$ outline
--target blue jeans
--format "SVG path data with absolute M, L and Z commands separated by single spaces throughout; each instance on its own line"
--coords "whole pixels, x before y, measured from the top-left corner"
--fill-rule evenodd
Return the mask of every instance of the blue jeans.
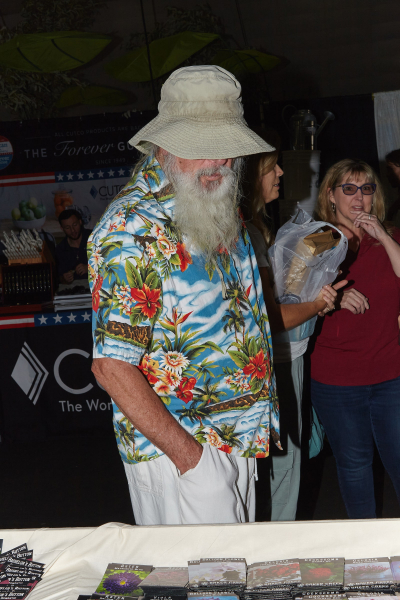
M 311 400 L 324 427 L 336 461 L 340 489 L 349 518 L 376 518 L 372 464 L 375 443 L 384 466 L 393 483 L 397 496 L 400 502 L 400 377 L 377 384 L 361 386 L 337 386 L 323 384 L 311 379 Z

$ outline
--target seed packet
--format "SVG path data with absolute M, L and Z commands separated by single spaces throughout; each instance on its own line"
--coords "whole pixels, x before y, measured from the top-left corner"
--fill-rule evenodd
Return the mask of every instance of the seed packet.
M 239 600 L 239 595 L 229 592 L 198 591 L 200 592 L 190 592 L 187 594 L 188 600 Z
M 321 587 L 322 589 L 334 586 L 335 587 L 343 587 L 344 571 L 344 558 L 338 558 L 321 558 L 301 559 L 299 560 L 301 575 L 301 582 L 297 585 L 302 588 L 315 587 Z
M 173 596 L 185 596 L 187 591 L 188 577 L 188 567 L 156 567 L 142 583 L 141 586 L 148 600 L 151 596 L 154 600 L 157 597 L 168 597 L 168 599 Z
M 294 585 L 301 582 L 301 578 L 300 567 L 298 559 L 288 559 L 290 560 L 273 561 L 269 561 L 254 563 L 248 567 L 247 580 L 247 590 L 258 588 L 264 588 L 279 587 L 285 585 Z
M 200 587 L 235 587 L 239 586 L 244 587 L 246 584 L 246 562 L 244 558 L 225 558 L 221 559 L 205 558 L 200 559 L 200 571 L 198 580 Z
M 144 591 L 149 587 L 153 588 L 157 587 L 172 588 L 176 587 L 183 588 L 188 584 L 188 567 L 155 567 L 142 583 L 141 586 Z
M 344 582 L 346 588 L 361 588 L 359 587 L 378 588 L 389 587 L 394 584 L 394 579 L 392 573 L 391 566 L 388 557 L 380 557 L 376 558 L 345 560 L 345 573 Z
M 394 600 L 393 595 L 395 594 L 389 594 L 386 592 L 374 592 L 370 595 L 366 595 L 366 591 L 360 591 L 358 592 L 346 592 L 347 599 L 351 599 L 355 598 L 358 600 Z
M 188 583 L 189 587 L 197 587 L 199 582 L 200 572 L 200 560 L 190 560 L 192 561 L 188 561 L 188 573 L 189 581 Z
M 395 583 L 395 584 L 399 585 L 400 583 L 400 556 L 392 556 L 394 557 L 390 557 L 390 563 L 393 579 Z
M 117 563 L 110 563 L 107 568 L 103 577 L 95 593 L 103 596 L 107 594 L 115 596 L 134 597 L 142 596 L 143 592 L 140 586 L 142 581 L 150 574 L 153 566 L 147 565 L 141 565 Z

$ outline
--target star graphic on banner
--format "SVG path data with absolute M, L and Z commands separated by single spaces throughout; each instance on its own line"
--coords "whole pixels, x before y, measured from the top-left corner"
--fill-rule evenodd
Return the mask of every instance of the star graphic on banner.
M 108 174 L 110 177 L 114 176 L 114 170 L 110 169 L 108 173 Z
M 118 172 L 120 176 L 123 176 L 125 173 L 124 169 L 121 168 Z
M 71 322 L 75 322 L 76 316 L 77 315 L 75 315 L 71 312 L 70 316 L 69 314 L 68 317 L 70 324 Z
M 62 316 L 58 314 L 54 317 L 55 324 L 63 322 L 62 321 Z
M 41 325 L 47 324 L 47 316 L 46 318 L 43 314 L 39 319 Z
M 61 173 L 57 176 L 58 181 L 63 181 L 64 177 Z
M 97 174 L 99 178 L 103 177 L 104 174 L 105 173 L 100 170 Z
M 90 321 L 90 317 L 91 317 L 90 313 L 86 312 L 82 315 L 83 321 Z
M 73 174 L 69 173 L 68 172 L 67 179 L 70 180 L 68 181 L 73 180 Z
M 94 173 L 90 171 L 88 174 L 88 176 L 89 178 L 93 178 L 94 174 Z
M 83 179 L 83 175 L 80 171 L 78 174 L 79 175 L 77 175 L 79 180 Z

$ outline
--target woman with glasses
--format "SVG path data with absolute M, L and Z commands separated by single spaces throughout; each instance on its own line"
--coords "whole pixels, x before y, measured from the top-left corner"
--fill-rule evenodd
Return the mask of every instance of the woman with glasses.
M 336 460 L 340 488 L 349 518 L 376 518 L 372 464 L 375 444 L 400 500 L 400 353 L 398 320 L 400 308 L 400 231 L 383 222 L 385 211 L 382 187 L 373 169 L 363 161 L 347 159 L 334 164 L 328 171 L 320 187 L 317 209 L 320 218 L 339 228 L 348 238 L 349 248 L 345 261 L 341 266 L 342 276 L 350 282 L 341 296 L 337 310 L 325 317 L 311 357 L 311 395 L 313 405 L 324 427 Z
M 260 461 L 260 473 L 267 463 L 270 468 L 269 479 L 268 501 L 264 507 L 265 514 L 258 515 L 258 519 L 268 517 L 272 520 L 295 520 L 300 482 L 300 468 L 301 450 L 300 446 L 301 428 L 301 404 L 303 384 L 303 355 L 307 349 L 308 337 L 299 341 L 291 342 L 279 339 L 278 333 L 296 327 L 318 314 L 322 315 L 333 309 L 337 294 L 336 290 L 342 287 L 344 283 L 337 284 L 334 289 L 330 286 L 325 286 L 314 301 L 297 304 L 276 304 L 273 292 L 273 279 L 268 260 L 268 248 L 273 242 L 273 237 L 266 223 L 265 205 L 279 198 L 279 182 L 283 172 L 277 163 L 278 151 L 251 156 L 248 158 L 243 179 L 244 204 L 242 208 L 246 224 L 256 256 L 263 287 L 263 292 L 272 334 L 274 366 L 277 380 L 278 395 L 280 404 L 282 452 L 270 453 L 270 461 Z

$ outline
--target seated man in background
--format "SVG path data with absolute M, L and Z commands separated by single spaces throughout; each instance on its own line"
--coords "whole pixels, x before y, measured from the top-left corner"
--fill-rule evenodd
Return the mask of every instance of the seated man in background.
M 56 247 L 56 260 L 60 284 L 61 283 L 71 284 L 75 279 L 87 279 L 88 267 L 86 248 L 87 241 L 91 232 L 83 227 L 83 222 L 80 214 L 77 210 L 71 209 L 67 209 L 60 213 L 58 218 L 60 225 L 66 236 Z

